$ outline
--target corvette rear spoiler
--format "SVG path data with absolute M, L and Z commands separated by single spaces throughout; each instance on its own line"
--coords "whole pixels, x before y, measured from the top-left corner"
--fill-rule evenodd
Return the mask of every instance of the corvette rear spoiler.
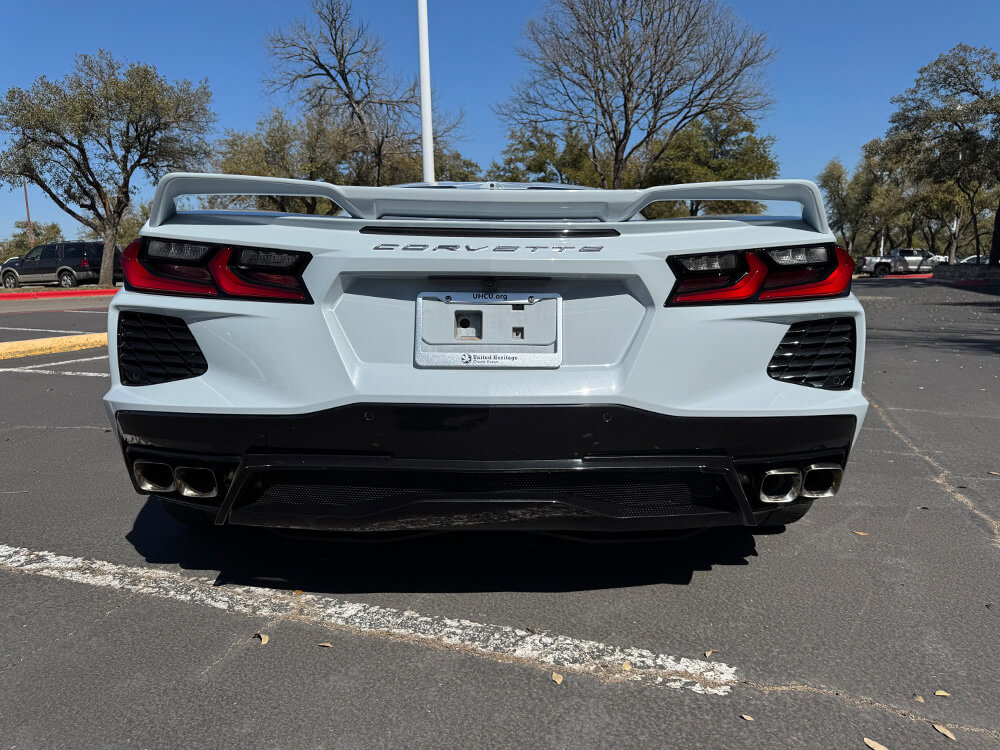
M 649 204 L 659 201 L 721 200 L 780 201 L 798 202 L 802 208 L 802 220 L 818 232 L 829 233 L 822 197 L 816 185 L 806 180 L 758 180 L 685 184 L 655 187 L 642 190 L 544 189 L 458 189 L 451 186 L 406 187 L 350 187 L 321 182 L 279 178 L 191 173 L 169 173 L 159 181 L 151 207 L 149 227 L 159 227 L 177 213 L 176 199 L 183 196 L 204 195 L 254 195 L 320 197 L 329 199 L 353 218 L 375 220 L 385 217 L 464 219 L 598 220 L 604 222 L 620 222 L 629 220 Z

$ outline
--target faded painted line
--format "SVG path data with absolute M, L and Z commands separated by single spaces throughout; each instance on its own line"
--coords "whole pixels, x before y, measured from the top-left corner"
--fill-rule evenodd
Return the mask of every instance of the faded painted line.
M 62 312 L 66 313 L 79 314 L 98 314 L 106 316 L 108 315 L 108 311 L 106 309 L 102 309 L 98 310 L 89 309 L 87 310 L 63 310 Z
M 48 375 L 61 375 L 91 377 L 110 377 L 109 373 L 74 371 L 54 370 L 32 369 L 24 367 L 25 368 L 4 368 L 0 369 L 0 373 L 22 373 Z
M 107 333 L 99 333 L 36 339 L 24 341 L 0 343 L 0 360 L 42 355 L 102 347 L 106 347 L 108 342 Z
M 83 362 L 87 362 L 108 359 L 108 355 L 100 355 L 100 356 L 81 358 L 56 362 L 43 363 L 34 365 L 25 365 L 19 369 L 24 369 L 28 370 L 37 368 L 48 367 L 52 367 Z
M 702 694 L 727 695 L 739 680 L 736 669 L 726 664 L 660 654 L 644 649 L 617 646 L 556 635 L 534 633 L 516 628 L 420 614 L 402 610 L 308 594 L 298 596 L 280 591 L 214 584 L 211 579 L 191 577 L 163 569 L 120 565 L 9 546 L 0 544 L 0 569 L 62 580 L 204 606 L 253 617 L 294 619 L 301 622 L 453 650 L 493 660 L 582 674 L 613 681 L 643 682 Z M 632 667 L 626 671 L 623 666 L 627 661 Z
M 48 329 L 35 328 L 15 327 L 0 326 L 0 330 L 5 331 L 34 332 L 69 334 L 80 334 L 81 332 L 77 330 L 70 330 Z

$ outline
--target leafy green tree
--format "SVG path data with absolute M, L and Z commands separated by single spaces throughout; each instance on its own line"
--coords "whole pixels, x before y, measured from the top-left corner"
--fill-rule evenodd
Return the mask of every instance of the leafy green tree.
M 22 256 L 30 250 L 32 246 L 29 240 L 28 224 L 27 220 L 14 220 L 14 226 L 15 230 L 7 241 L 2 243 L 3 247 L 0 251 L 0 262 L 12 257 Z M 64 239 L 60 225 L 54 222 L 49 223 L 33 222 L 32 226 L 34 234 L 35 246 L 57 242 Z
M 925 177 L 940 182 L 952 181 L 967 199 L 977 252 L 981 249 L 977 204 L 981 191 L 989 190 L 1000 181 L 1000 60 L 994 50 L 959 44 L 920 69 L 914 85 L 892 100 L 897 108 L 891 117 L 888 139 L 900 150 L 913 155 L 912 167 Z M 990 265 L 1000 264 L 1000 222 L 994 222 L 990 254 Z
M 228 130 L 218 144 L 213 165 L 218 172 L 323 181 L 336 184 L 365 184 L 367 180 L 367 159 L 355 129 L 330 111 L 313 108 L 297 119 L 290 118 L 280 110 L 274 109 L 259 120 L 255 131 L 245 132 Z M 231 207 L 311 214 L 334 214 L 340 209 L 326 198 L 277 196 L 214 196 L 207 201 L 210 208 Z M 414 182 L 422 179 L 422 167 L 420 153 L 412 152 L 385 157 L 379 169 L 382 177 L 394 183 Z M 480 166 L 456 152 L 440 149 L 435 153 L 438 179 L 464 181 L 478 179 Z
M 779 165 L 773 150 L 775 140 L 773 136 L 757 135 L 757 124 L 747 116 L 729 112 L 715 112 L 693 121 L 668 143 L 660 158 L 650 166 L 640 186 L 644 187 L 666 184 L 774 178 L 778 175 Z M 710 214 L 756 214 L 764 211 L 763 204 L 752 201 L 690 201 L 685 209 L 689 215 Z M 651 148 L 659 152 L 659 143 L 653 142 Z
M 210 150 L 206 137 L 215 118 L 210 108 L 211 94 L 205 81 L 196 86 L 185 80 L 168 82 L 152 65 L 122 62 L 103 49 L 95 55 L 78 55 L 73 70 L 58 82 L 39 76 L 29 89 L 10 88 L 0 102 L 0 130 L 8 135 L 8 147 L 0 153 L 0 180 L 15 185 L 23 177 L 39 187 L 62 210 L 104 239 L 104 251 L 100 285 L 112 285 L 113 259 L 120 224 L 137 189 L 136 181 L 140 174 L 152 181 L 169 170 L 196 168 L 205 162 Z
M 515 182 L 544 182 L 581 185 L 597 187 L 601 185 L 601 179 L 591 160 L 590 147 L 575 129 L 571 128 L 559 135 L 537 126 L 532 126 L 524 129 L 514 129 L 508 135 L 508 143 L 502 153 L 502 163 L 493 162 L 488 171 L 488 179 Z
M 873 185 L 869 175 L 862 174 L 862 170 L 857 170 L 851 175 L 839 159 L 831 159 L 817 177 L 817 183 L 825 195 L 827 211 L 831 226 L 841 242 L 850 253 L 855 253 L 855 247 L 871 216 L 871 194 Z
M 259 120 L 254 131 L 246 132 L 228 130 L 218 144 L 213 164 L 217 171 L 224 173 L 324 181 L 339 184 L 352 181 L 348 161 L 352 151 L 350 132 L 328 112 L 313 110 L 297 120 L 290 119 L 280 109 L 273 109 Z M 331 214 L 340 210 L 327 199 L 314 197 L 260 196 L 249 198 L 220 197 L 210 200 L 210 207 L 237 206 L 294 213 Z

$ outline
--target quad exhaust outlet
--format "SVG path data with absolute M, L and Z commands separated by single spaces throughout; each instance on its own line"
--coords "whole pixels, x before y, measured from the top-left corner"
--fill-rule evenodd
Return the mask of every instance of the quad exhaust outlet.
M 146 492 L 166 494 L 175 492 L 186 498 L 199 499 L 210 499 L 218 496 L 219 489 L 214 470 L 204 467 L 194 467 L 180 466 L 173 468 L 166 463 L 144 460 L 136 460 L 133 465 L 133 472 L 139 488 Z
M 840 465 L 829 463 L 821 463 L 808 466 L 803 472 L 802 489 L 802 497 L 815 498 L 831 497 L 837 494 L 841 485 L 844 471 Z
M 799 497 L 808 498 L 822 498 L 835 496 L 840 488 L 843 476 L 843 469 L 840 465 L 831 463 L 818 463 L 807 466 L 803 471 L 796 468 L 777 468 L 766 471 L 761 479 L 759 499 L 764 503 L 775 504 L 790 503 Z
M 802 474 L 797 468 L 779 468 L 766 471 L 761 481 L 759 500 L 765 503 L 779 504 L 792 502 L 799 496 L 802 486 Z
M 136 460 L 133 465 L 133 472 L 137 483 L 142 491 L 166 493 L 175 490 L 174 476 L 170 466 L 164 463 L 141 460 Z
M 177 489 L 182 496 L 195 499 L 207 499 L 216 497 L 218 493 L 217 485 L 214 473 L 211 469 L 200 467 L 185 467 L 181 466 L 176 468 L 174 473 Z

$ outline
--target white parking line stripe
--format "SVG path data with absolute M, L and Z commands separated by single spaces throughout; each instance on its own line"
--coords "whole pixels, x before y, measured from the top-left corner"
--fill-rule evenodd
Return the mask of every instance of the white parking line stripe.
M 0 570 L 31 574 L 210 607 L 252 617 L 287 617 L 296 621 L 460 651 L 488 659 L 591 675 L 604 679 L 645 682 L 702 694 L 727 695 L 738 680 L 736 669 L 724 663 L 678 657 L 630 647 L 621 647 L 563 636 L 533 633 L 520 629 L 435 616 L 309 594 L 299 596 L 275 590 L 215 584 L 211 579 L 191 577 L 169 570 L 115 564 L 0 544 Z M 627 661 L 632 667 L 626 671 L 622 665 Z
M 57 362 L 43 363 L 35 365 L 27 365 L 23 366 L 23 369 L 31 369 L 43 367 L 51 367 L 70 364 L 108 359 L 108 355 L 74 359 Z
M 0 368 L 0 373 L 21 373 L 51 375 L 63 375 L 93 377 L 110 377 L 110 373 L 94 372 L 66 371 L 58 370 L 33 369 L 26 367 L 20 367 L 16 368 Z
M 45 329 L 37 328 L 12 327 L 0 326 L 0 330 L 9 331 L 36 332 L 72 334 L 88 333 L 86 331 L 74 330 Z

